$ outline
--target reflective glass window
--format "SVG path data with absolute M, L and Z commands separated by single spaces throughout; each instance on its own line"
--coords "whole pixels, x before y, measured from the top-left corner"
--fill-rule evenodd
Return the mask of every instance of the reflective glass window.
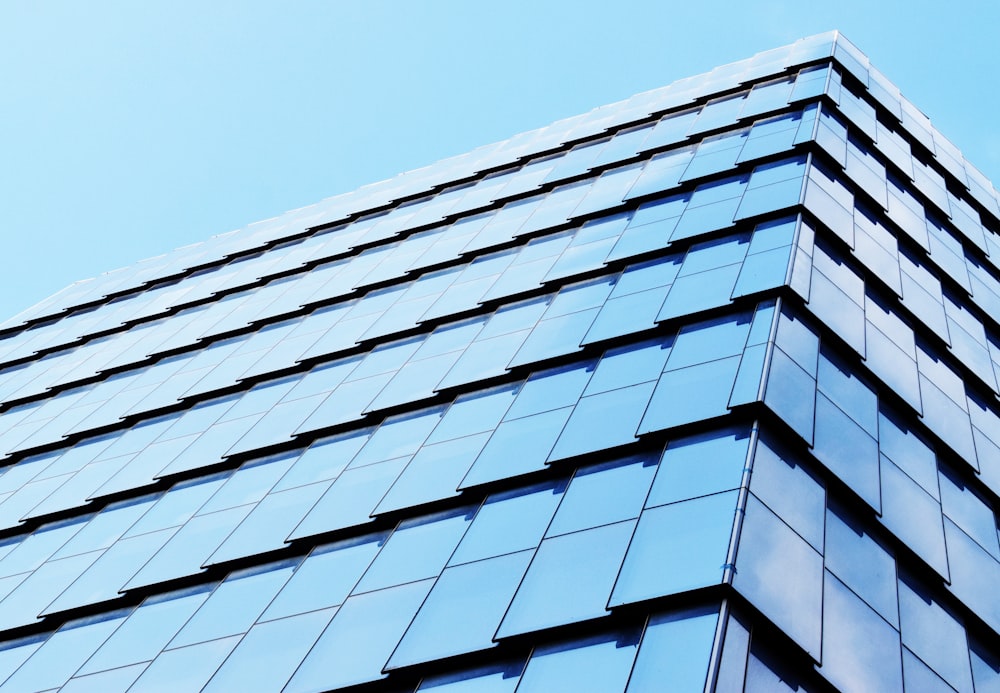
M 371 430 L 361 430 L 320 439 L 312 443 L 293 463 L 273 488 L 275 492 L 319 481 L 336 478 L 368 440 Z
M 657 465 L 656 456 L 649 455 L 618 460 L 591 467 L 582 468 L 577 471 L 570 484 L 547 532 L 547 536 L 553 536 L 630 519 L 638 516 L 647 496 Z
M 190 617 L 209 596 L 211 587 L 203 586 L 179 592 L 174 592 L 147 598 L 100 647 L 79 670 L 79 674 L 87 674 L 135 663 L 152 660 L 167 644 Z
M 825 396 L 820 392 L 816 396 L 816 413 L 814 454 L 836 475 L 877 511 L 881 508 L 879 476 L 879 458 L 876 440 Z
M 447 568 L 435 584 L 390 660 L 388 667 L 393 668 L 493 647 L 493 636 L 532 556 L 533 551 L 523 551 Z
M 823 557 L 752 495 L 748 500 L 738 548 L 734 586 L 806 650 L 814 655 L 820 652 L 821 611 L 823 602 Z
M 892 625 L 898 627 L 898 614 L 896 584 L 896 567 L 893 555 L 863 530 L 863 524 L 851 516 L 846 510 L 833 506 L 827 513 L 826 557 L 825 566 Z
M 513 663 L 489 666 L 471 671 L 464 671 L 426 678 L 422 680 L 417 690 L 421 692 L 428 691 L 435 693 L 513 693 L 519 681 L 519 677 L 524 665 L 524 661 L 517 661 Z
M 67 623 L 53 634 L 46 641 L 3 685 L 9 690 L 43 690 L 62 686 L 76 671 L 79 667 L 123 621 L 125 617 L 119 612 L 80 621 Z
M 574 412 L 573 406 L 549 411 L 503 422 L 499 425 L 462 481 L 460 488 L 466 488 L 496 480 L 509 478 L 546 468 L 545 464 L 570 415 Z
M 727 413 L 729 400 L 740 364 L 740 357 L 735 356 L 664 372 L 657 383 L 644 418 L 638 430 L 639 434 L 672 427 L 718 416 Z
M 297 670 L 285 690 L 300 692 L 341 687 L 385 678 L 381 670 L 435 581 L 426 580 L 353 596 L 344 603 Z
M 205 565 L 215 564 L 249 556 L 284 547 L 286 538 L 329 486 L 329 482 L 317 483 L 267 495 L 255 506 L 245 518 L 206 560 Z
M 657 339 L 610 349 L 603 354 L 583 394 L 590 395 L 644 382 L 657 378 L 664 368 L 672 346 L 672 340 Z
M 736 506 L 737 492 L 729 492 L 645 510 L 641 516 L 608 605 L 614 606 L 676 593 L 721 582 L 727 556 Z
M 550 455 L 550 459 L 561 459 L 593 451 L 630 443 L 636 439 L 636 430 L 649 402 L 655 383 L 649 382 L 583 397 L 574 409 Z
M 632 520 L 548 538 L 541 543 L 511 603 L 497 633 L 499 638 L 548 627 L 604 616 L 608 599 L 635 525 Z
M 316 611 L 341 604 L 347 597 L 379 551 L 385 540 L 383 535 L 362 537 L 319 547 L 313 550 L 294 570 L 291 576 L 260 618 L 264 621 L 312 611 Z
M 575 404 L 590 381 L 594 368 L 594 362 L 587 362 L 544 371 L 532 374 L 522 386 L 513 404 L 507 412 L 504 418 L 508 420 L 543 412 Z
M 320 499 L 288 538 L 293 539 L 366 523 L 371 519 L 370 514 L 406 465 L 408 458 L 400 458 L 345 471 Z
M 438 575 L 448 561 L 465 532 L 473 515 L 466 510 L 405 521 L 393 532 L 354 590 L 355 594 L 376 590 L 407 582 L 413 582 Z
M 372 435 L 365 445 L 348 465 L 349 470 L 379 462 L 414 454 L 441 419 L 443 409 L 435 408 L 386 419 Z
M 831 574 L 826 572 L 823 606 L 822 674 L 838 688 L 851 690 L 903 691 L 899 633 Z M 865 647 L 858 647 L 858 643 L 865 643 Z
M 826 495 L 824 485 L 807 471 L 803 465 L 797 464 L 793 456 L 776 454 L 774 441 L 765 438 L 758 441 L 754 454 L 750 490 L 786 523 L 807 541 L 813 548 L 822 553 L 824 549 Z
M 537 547 L 543 536 L 562 497 L 563 486 L 550 483 L 490 496 L 478 511 L 471 525 L 450 560 L 450 566 Z
M 902 579 L 899 583 L 899 607 L 900 627 L 903 643 L 957 690 L 973 690 L 973 684 L 968 653 L 968 642 L 964 627 L 956 618 L 932 598 L 928 590 L 912 579 Z
M 676 691 L 699 691 L 704 689 L 718 618 L 718 611 L 706 608 L 653 616 L 646 625 L 629 683 L 628 691 L 641 691 L 655 689 L 667 680 Z
M 624 690 L 635 658 L 638 633 L 627 631 L 582 641 L 539 648 L 534 651 L 526 667 L 517 690 L 521 693 L 540 693 L 557 690 L 563 686 L 568 690 L 597 693 L 601 691 Z
M 460 396 L 447 410 L 426 441 L 428 445 L 472 434 L 493 430 L 499 423 L 513 403 L 517 390 L 516 386 L 506 386 L 498 389 Z
M 146 668 L 135 684 L 137 690 L 200 690 L 232 651 L 240 640 L 240 636 L 231 636 L 226 638 L 205 642 L 190 646 L 164 651 Z
M 203 691 L 264 690 L 277 690 L 284 686 L 308 651 L 332 618 L 335 609 L 327 609 L 254 625 L 209 682 Z
M 470 468 L 490 438 L 491 433 L 485 432 L 432 445 L 424 445 L 411 460 L 375 510 L 375 515 L 457 495 L 458 489 Z

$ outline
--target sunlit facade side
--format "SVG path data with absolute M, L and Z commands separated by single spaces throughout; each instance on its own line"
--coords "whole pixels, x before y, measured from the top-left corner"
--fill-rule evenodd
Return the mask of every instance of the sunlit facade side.
M 995 514 L 1000 488 L 1000 213 L 995 188 L 842 35 L 826 33 L 69 287 L 0 326 L 0 691 L 432 691 L 436 693 L 564 691 L 1000 691 L 1000 545 Z

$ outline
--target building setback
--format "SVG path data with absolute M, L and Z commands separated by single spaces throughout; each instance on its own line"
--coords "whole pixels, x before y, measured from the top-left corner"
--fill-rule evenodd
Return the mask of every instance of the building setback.
M 358 690 L 451 693 L 586 691 L 1000 691 L 1000 546 L 994 509 L 1000 496 L 1000 210 L 993 186 L 844 37 L 829 33 L 796 43 L 72 286 L 0 326 L 0 691 Z

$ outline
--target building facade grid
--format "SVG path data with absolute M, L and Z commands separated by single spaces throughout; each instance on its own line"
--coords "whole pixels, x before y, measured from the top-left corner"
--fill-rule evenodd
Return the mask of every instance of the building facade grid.
M 0 691 L 288 690 L 437 691 L 988 691 L 1000 688 L 1000 552 L 995 511 L 1000 495 L 1000 209 L 994 188 L 854 46 L 837 33 L 817 36 L 240 230 L 74 285 L 0 325 Z

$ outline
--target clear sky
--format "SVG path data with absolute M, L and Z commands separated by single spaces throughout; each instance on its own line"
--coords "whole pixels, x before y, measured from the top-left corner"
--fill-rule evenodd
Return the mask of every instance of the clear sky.
M 0 321 L 71 283 L 551 122 L 816 33 L 839 28 L 992 180 L 1000 184 L 999 2 L 900 0 L 587 1 L 362 0 L 269 2 L 250 0 L 89 0 L 0 3 Z

